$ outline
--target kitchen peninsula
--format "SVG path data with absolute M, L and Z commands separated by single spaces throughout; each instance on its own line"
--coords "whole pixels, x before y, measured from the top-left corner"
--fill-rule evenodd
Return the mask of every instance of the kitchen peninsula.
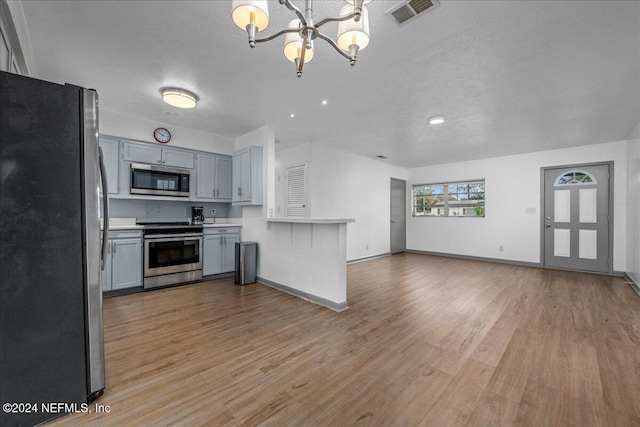
M 347 224 L 355 222 L 355 219 L 311 218 L 254 218 L 254 226 L 264 228 L 259 243 L 261 253 L 260 257 L 259 282 L 339 312 L 348 309 L 346 286 L 346 264 Z

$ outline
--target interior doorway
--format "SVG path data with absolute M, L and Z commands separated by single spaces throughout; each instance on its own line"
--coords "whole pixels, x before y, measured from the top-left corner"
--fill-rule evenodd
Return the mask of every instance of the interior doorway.
M 543 168 L 542 173 L 543 200 L 541 229 L 542 241 L 541 249 L 543 266 L 557 268 L 604 273 L 612 273 L 612 205 L 611 201 L 613 185 L 611 175 L 613 164 L 609 163 L 589 164 Z
M 406 181 L 398 179 L 391 178 L 390 187 L 390 250 L 391 254 L 403 252 L 406 250 Z

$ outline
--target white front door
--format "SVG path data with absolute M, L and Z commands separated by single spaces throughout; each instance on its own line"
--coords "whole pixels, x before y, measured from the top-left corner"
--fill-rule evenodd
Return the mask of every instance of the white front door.
M 609 246 L 610 221 L 609 212 L 609 164 L 544 169 L 543 241 L 544 255 L 544 266 L 606 273 L 611 272 Z

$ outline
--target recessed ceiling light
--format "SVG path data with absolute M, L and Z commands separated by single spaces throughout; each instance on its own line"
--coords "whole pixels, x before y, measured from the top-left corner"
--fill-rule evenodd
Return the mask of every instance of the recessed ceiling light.
M 327 100 L 323 100 L 322 103 L 322 105 L 327 105 L 328 103 L 328 101 Z
M 290 113 L 290 118 L 294 118 L 295 116 L 296 115 L 292 113 L 291 115 Z
M 194 108 L 199 98 L 195 93 L 183 89 L 177 88 L 170 87 L 161 89 L 162 98 L 166 103 L 175 107 L 182 108 Z
M 443 123 L 444 123 L 445 119 L 443 116 L 435 116 L 429 119 L 429 124 L 433 126 L 439 125 Z

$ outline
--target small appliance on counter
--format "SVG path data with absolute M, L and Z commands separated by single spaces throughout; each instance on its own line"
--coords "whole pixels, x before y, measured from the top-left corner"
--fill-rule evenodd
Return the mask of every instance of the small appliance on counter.
M 197 225 L 203 224 L 204 220 L 205 220 L 204 213 L 204 208 L 201 206 L 196 206 L 192 207 L 192 224 Z

